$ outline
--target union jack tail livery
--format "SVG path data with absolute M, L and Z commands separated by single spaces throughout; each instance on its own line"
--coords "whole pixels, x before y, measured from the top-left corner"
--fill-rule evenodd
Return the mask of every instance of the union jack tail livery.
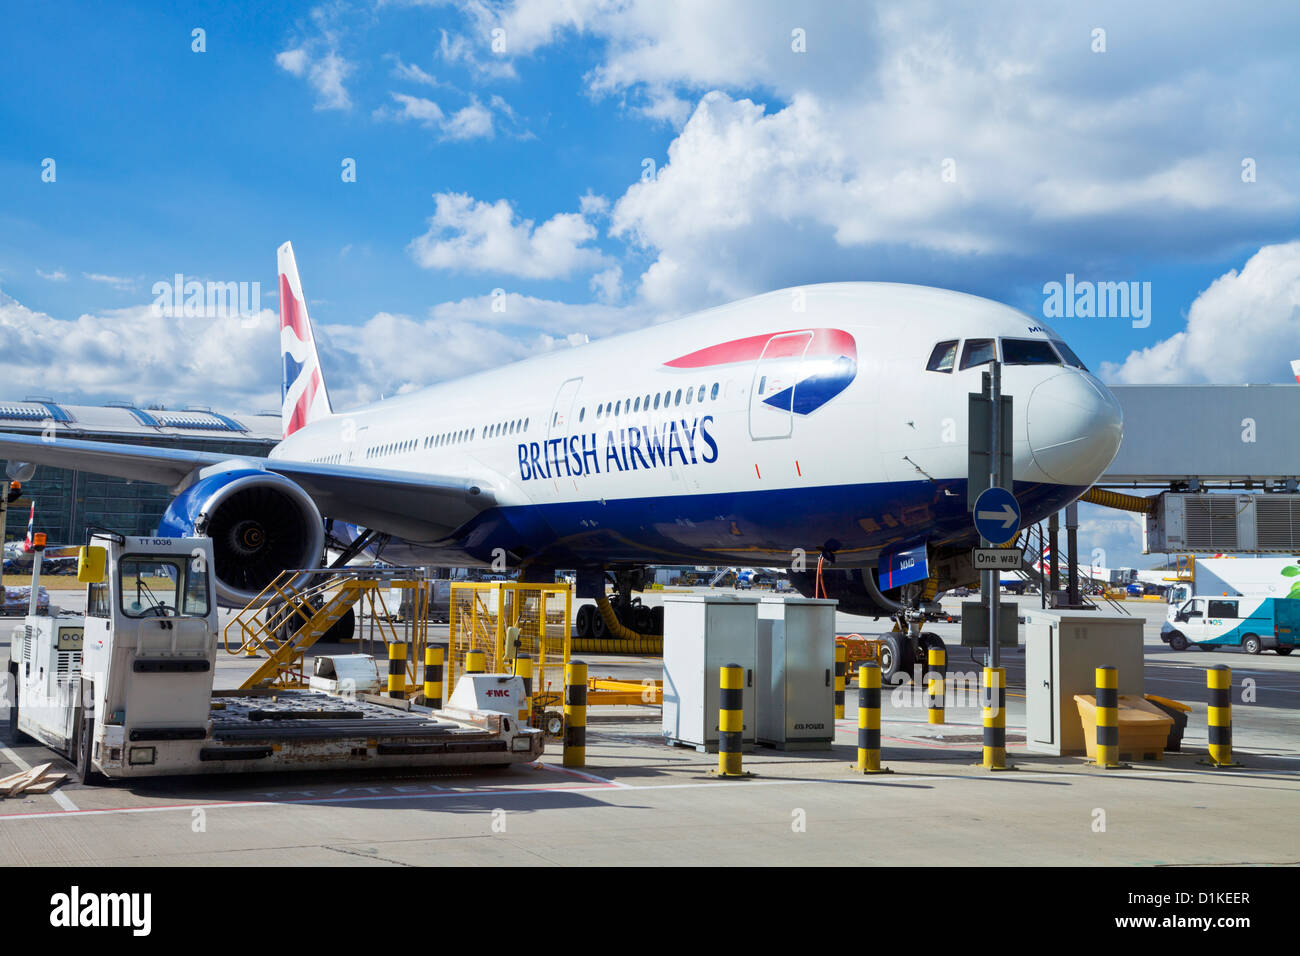
M 24 552 L 32 553 L 34 545 L 34 517 L 35 503 L 33 499 L 30 509 L 26 535 L 24 545 Z
M 306 425 L 327 417 L 332 413 L 320 365 L 312 328 L 291 243 L 285 242 L 278 250 L 281 355 L 283 364 L 282 407 L 283 436 L 287 438 Z
M 1292 360 L 1290 363 L 1292 371 L 1296 379 L 1297 383 L 1300 383 L 1300 360 Z

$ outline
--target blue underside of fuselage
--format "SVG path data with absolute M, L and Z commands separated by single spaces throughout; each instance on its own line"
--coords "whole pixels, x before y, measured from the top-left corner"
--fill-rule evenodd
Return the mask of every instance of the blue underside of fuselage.
M 521 565 L 559 568 L 622 564 L 743 564 L 783 567 L 791 562 L 793 548 L 803 548 L 811 560 L 823 551 L 834 553 L 838 567 L 873 564 L 881 549 L 897 542 L 925 538 L 932 547 L 974 547 L 979 541 L 966 505 L 966 480 L 912 481 L 556 503 L 489 509 L 460 529 L 452 540 L 421 550 L 432 562 L 453 563 L 457 554 L 482 563 L 492 562 L 496 549 L 502 549 Z M 1079 497 L 1085 487 L 1017 482 L 1013 488 L 1022 508 L 1022 525 L 1036 523 Z

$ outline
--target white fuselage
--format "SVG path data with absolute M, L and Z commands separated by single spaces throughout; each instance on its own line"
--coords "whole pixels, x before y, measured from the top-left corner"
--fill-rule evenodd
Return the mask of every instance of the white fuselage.
M 563 539 L 579 534 L 637 535 L 626 511 L 610 522 L 610 502 L 638 502 L 654 527 L 644 539 L 682 545 L 675 557 L 770 554 L 810 545 L 821 548 L 838 511 L 844 524 L 845 552 L 869 561 L 877 550 L 870 525 L 886 531 L 891 520 L 924 534 L 938 513 L 906 515 L 938 493 L 950 498 L 967 476 L 967 394 L 979 391 L 985 365 L 942 371 L 926 370 L 936 343 L 958 339 L 960 351 L 970 339 L 1059 340 L 1044 324 L 1004 305 L 967 295 L 914 286 L 873 283 L 838 283 L 774 292 L 695 315 L 440 384 L 312 423 L 279 444 L 270 457 L 369 466 L 388 471 L 463 477 L 490 488 L 501 510 L 528 510 Z M 1096 481 L 1118 449 L 1121 429 L 1118 405 L 1089 372 L 1062 364 L 1003 365 L 1002 392 L 1014 397 L 1014 476 L 1016 484 L 1061 491 L 1043 506 L 1053 510 Z M 710 545 L 698 534 L 673 532 L 664 522 L 692 521 L 705 515 L 738 542 Z M 763 509 L 783 510 L 772 519 L 783 530 L 763 531 Z M 738 501 L 746 526 L 723 512 Z M 727 347 L 683 363 L 682 358 L 719 345 Z M 831 396 L 813 407 L 806 407 L 819 388 Z M 849 369 L 841 342 L 856 349 Z M 806 505 L 808 521 L 789 513 Z M 865 504 L 878 491 L 883 505 Z

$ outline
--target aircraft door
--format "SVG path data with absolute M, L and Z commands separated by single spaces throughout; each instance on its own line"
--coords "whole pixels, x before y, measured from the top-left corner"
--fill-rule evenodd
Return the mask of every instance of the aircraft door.
M 547 439 L 565 437 L 570 433 L 576 398 L 582 382 L 582 377 L 566 380 L 561 386 L 554 401 L 551 418 L 548 420 Z
M 756 440 L 788 438 L 792 434 L 794 394 L 799 378 L 804 355 L 813 337 L 811 330 L 773 335 L 765 345 L 756 365 L 750 391 L 749 412 L 750 438 Z

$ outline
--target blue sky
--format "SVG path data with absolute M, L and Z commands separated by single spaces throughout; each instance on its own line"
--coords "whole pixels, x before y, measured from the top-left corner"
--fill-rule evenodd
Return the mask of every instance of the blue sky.
M 847 278 L 911 281 L 975 292 L 1042 315 L 1044 284 L 1066 278 L 1151 283 L 1151 324 L 1142 329 L 1123 318 L 1053 320 L 1084 360 L 1112 381 L 1287 382 L 1300 319 L 1300 141 L 1293 92 L 1300 87 L 1300 12 L 1293 3 L 1260 3 L 1227 15 L 1216 4 L 1096 4 L 1076 11 L 1038 3 L 781 3 L 776 0 L 499 0 L 321 4 L 23 5 L 7 9 L 0 73 L 0 317 L 11 337 L 1 355 L 10 396 L 54 392 L 69 400 L 200 401 L 237 409 L 274 407 L 278 382 L 273 327 L 225 317 L 171 318 L 151 313 L 153 283 L 173 278 L 262 283 L 264 308 L 275 309 L 275 246 L 293 240 L 336 404 L 358 402 L 785 285 Z M 508 293 L 506 316 L 490 311 L 492 289 Z M 340 179 L 344 159 L 356 160 L 356 182 Z M 44 159 L 55 160 L 55 182 L 41 181 Z M 193 29 L 204 30 L 205 52 L 193 52 Z

